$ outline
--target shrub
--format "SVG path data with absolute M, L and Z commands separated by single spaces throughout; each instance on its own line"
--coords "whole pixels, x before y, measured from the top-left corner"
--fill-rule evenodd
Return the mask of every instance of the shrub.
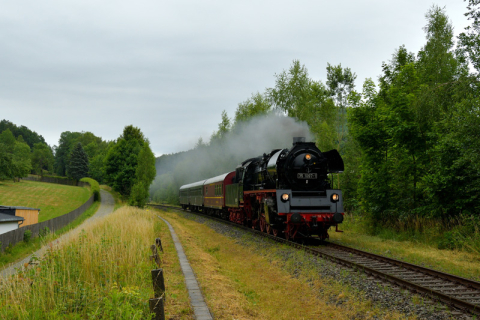
M 49 228 L 47 227 L 44 228 L 39 231 L 39 236 L 42 237 L 46 237 L 50 232 Z
M 31 230 L 26 230 L 24 233 L 24 237 L 23 237 L 25 242 L 28 243 L 30 242 L 32 235 L 32 234 Z
M 91 190 L 93 192 L 94 196 L 94 201 L 96 201 L 100 200 L 100 190 L 99 183 L 95 180 L 91 178 L 83 178 L 79 181 L 85 182 L 90 184 Z

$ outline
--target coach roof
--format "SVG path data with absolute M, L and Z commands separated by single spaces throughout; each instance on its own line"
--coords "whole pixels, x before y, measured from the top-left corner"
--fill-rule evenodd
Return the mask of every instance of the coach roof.
M 223 174 L 209 179 L 205 181 L 205 185 L 210 184 L 218 182 L 222 182 L 224 181 L 226 177 L 230 172 Z
M 199 186 L 203 186 L 205 181 L 206 181 L 208 180 L 204 180 L 200 181 L 189 184 L 181 186 L 179 190 L 182 190 L 191 188 Z

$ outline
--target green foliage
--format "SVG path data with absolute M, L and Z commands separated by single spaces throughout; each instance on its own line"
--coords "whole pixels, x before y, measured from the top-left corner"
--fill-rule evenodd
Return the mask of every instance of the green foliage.
M 149 188 L 154 179 L 156 175 L 155 162 L 155 156 L 151 150 L 148 142 L 144 142 L 143 146 L 139 153 L 138 158 L 138 164 L 136 170 L 136 178 L 135 183 L 132 188 L 130 199 L 130 204 L 143 208 L 145 206 L 146 200 L 149 196 Z
M 31 152 L 30 148 L 27 144 L 20 141 L 16 141 L 13 153 L 12 164 L 13 162 L 13 175 L 16 177 L 26 177 L 32 169 L 31 159 L 30 156 Z M 23 136 L 19 136 L 20 138 Z
M 308 71 L 304 65 L 301 65 L 299 60 L 294 60 L 292 65 L 288 71 L 284 71 L 276 76 L 276 82 L 275 87 L 267 90 L 268 97 L 277 108 L 287 113 L 291 117 L 297 118 L 303 120 L 309 116 L 310 110 L 310 106 L 312 102 L 311 87 L 311 81 L 308 74 Z
M 31 149 L 33 149 L 35 143 L 46 143 L 42 136 L 24 126 L 18 126 L 7 120 L 2 120 L 0 123 L 0 133 L 6 130 L 10 130 L 14 137 L 18 139 L 19 136 L 22 136 L 22 142 L 26 142 Z
M 55 149 L 55 173 L 60 176 L 66 176 L 67 172 L 68 161 L 68 157 L 70 154 L 73 148 L 76 144 L 77 139 L 80 137 L 81 133 L 77 132 L 71 132 L 67 131 L 61 133 L 59 141 L 59 145 Z
M 271 111 L 271 104 L 269 100 L 263 95 L 257 92 L 256 94 L 252 94 L 252 97 L 243 102 L 239 103 L 237 109 L 235 113 L 234 126 L 239 123 L 247 121 L 256 116 L 265 115 Z
M 44 170 L 48 171 L 52 171 L 53 169 L 54 158 L 53 155 L 52 150 L 47 144 L 41 143 L 35 143 L 31 156 L 32 166 L 35 173 L 43 176 Z
M 468 7 L 467 5 L 468 12 L 465 14 L 468 18 L 468 20 L 472 20 L 472 25 L 467 27 L 465 31 L 459 35 L 459 53 L 467 60 L 471 63 L 477 72 L 477 77 L 480 70 L 480 55 L 478 54 L 480 51 L 480 0 L 468 0 Z
M 94 201 L 99 201 L 100 199 L 100 190 L 99 183 L 95 180 L 91 178 L 81 178 L 80 181 L 89 183 L 91 190 L 94 196 Z
M 24 234 L 23 238 L 24 242 L 29 243 L 32 237 L 32 231 L 30 230 L 26 230 L 24 233 Z
M 136 178 L 136 171 L 138 163 L 138 156 L 143 146 L 145 141 L 144 137 L 139 128 L 134 127 L 130 125 L 126 127 L 114 146 L 110 148 L 106 157 L 105 167 L 106 179 L 113 189 L 118 192 L 123 196 L 127 198 L 129 197 Z
M 376 224 L 383 225 L 397 221 L 406 221 L 413 216 L 446 219 L 457 216 L 461 213 L 471 214 L 479 210 L 478 192 L 480 188 L 479 170 L 476 159 L 478 144 L 479 109 L 478 84 L 474 78 L 466 74 L 460 58 L 453 53 L 454 42 L 452 28 L 443 9 L 433 6 L 427 14 L 427 24 L 425 28 L 427 42 L 416 58 L 402 46 L 397 50 L 389 64 L 383 64 L 383 74 L 380 78 L 380 91 L 376 94 L 370 80 L 365 82 L 363 97 L 358 106 L 349 113 L 349 129 L 362 151 L 357 199 L 363 210 L 372 215 L 372 221 Z
M 69 177 L 74 179 L 79 180 L 84 177 L 88 176 L 89 167 L 89 163 L 88 156 L 85 152 L 80 142 L 78 142 L 75 147 L 70 154 L 68 168 L 67 173 Z
M 13 179 L 16 177 L 20 178 L 26 176 L 30 171 L 32 167 L 30 157 L 30 148 L 23 140 L 22 136 L 19 136 L 17 141 L 9 128 L 7 129 L 0 134 L 0 179 Z
M 231 126 L 231 121 L 228 116 L 225 110 L 223 110 L 221 115 L 222 119 L 218 126 L 218 131 L 214 132 L 211 138 L 211 141 L 222 141 L 227 133 L 230 131 L 232 124 Z
M 104 182 L 105 172 L 104 163 L 107 152 L 113 143 L 104 141 L 90 132 L 71 132 L 67 131 L 62 133 L 59 140 L 59 144 L 56 148 L 55 157 L 55 171 L 57 174 L 62 176 L 67 175 L 68 167 L 70 160 L 70 155 L 77 144 L 80 143 L 88 157 L 88 173 L 84 176 L 89 176 L 102 183 Z
M 47 227 L 42 228 L 44 229 L 39 230 L 39 236 L 40 238 L 44 238 L 48 236 L 50 233 L 50 229 Z
M 8 179 L 12 178 L 12 170 L 13 172 L 12 163 L 12 158 L 11 154 L 9 154 L 5 145 L 6 144 L 4 144 L 0 142 L 0 180 Z

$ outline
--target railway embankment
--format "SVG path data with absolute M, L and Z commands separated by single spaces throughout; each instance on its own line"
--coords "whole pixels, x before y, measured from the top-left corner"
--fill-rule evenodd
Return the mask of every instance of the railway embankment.
M 388 239 L 378 236 L 370 235 L 349 224 L 343 226 L 346 232 L 340 233 L 331 233 L 330 241 L 341 244 L 369 252 L 419 265 L 473 280 L 480 281 L 480 253 L 473 251 L 442 249 L 438 249 L 436 246 L 427 244 L 421 241 L 412 240 Z
M 262 319 L 280 318 L 285 319 L 302 318 L 306 319 L 325 318 L 397 319 L 402 318 L 443 319 L 457 318 L 463 314 L 451 313 L 445 306 L 404 290 L 382 283 L 363 274 L 302 252 L 266 239 L 259 238 L 243 231 L 187 212 L 170 212 L 163 215 L 174 227 L 196 274 L 208 304 L 215 318 L 229 318 Z
M 392 286 L 379 280 L 340 266 L 322 259 L 316 258 L 289 247 L 279 245 L 267 239 L 258 238 L 250 235 L 241 230 L 189 213 L 178 213 L 183 217 L 201 223 L 234 240 L 238 244 L 248 248 L 252 254 L 258 254 L 268 259 L 273 264 L 280 266 L 292 276 L 298 279 L 302 279 L 312 287 L 316 280 L 324 284 L 318 288 L 317 293 L 330 303 L 347 307 L 351 304 L 364 303 L 371 306 L 363 309 L 365 314 L 358 313 L 355 317 L 395 318 L 400 317 L 428 319 L 469 319 L 470 315 L 454 310 L 450 310 L 445 306 L 422 295 L 417 295 L 396 286 Z M 397 312 L 394 317 L 388 313 L 393 310 Z

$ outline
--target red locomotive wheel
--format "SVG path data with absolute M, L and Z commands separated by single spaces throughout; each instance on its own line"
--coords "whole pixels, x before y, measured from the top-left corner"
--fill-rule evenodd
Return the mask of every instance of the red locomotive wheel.
M 260 218 L 259 223 L 260 230 L 261 232 L 265 232 L 266 226 L 266 222 L 264 218 L 262 218 L 264 217 Z
M 292 238 L 293 228 L 291 225 L 287 224 L 285 231 L 285 239 L 288 240 L 291 238 Z
M 267 234 L 271 234 L 272 232 L 272 226 L 271 228 L 270 224 L 267 223 L 266 226 L 266 232 Z
M 277 237 L 279 232 L 279 230 L 275 228 L 272 228 L 272 232 L 275 237 Z

